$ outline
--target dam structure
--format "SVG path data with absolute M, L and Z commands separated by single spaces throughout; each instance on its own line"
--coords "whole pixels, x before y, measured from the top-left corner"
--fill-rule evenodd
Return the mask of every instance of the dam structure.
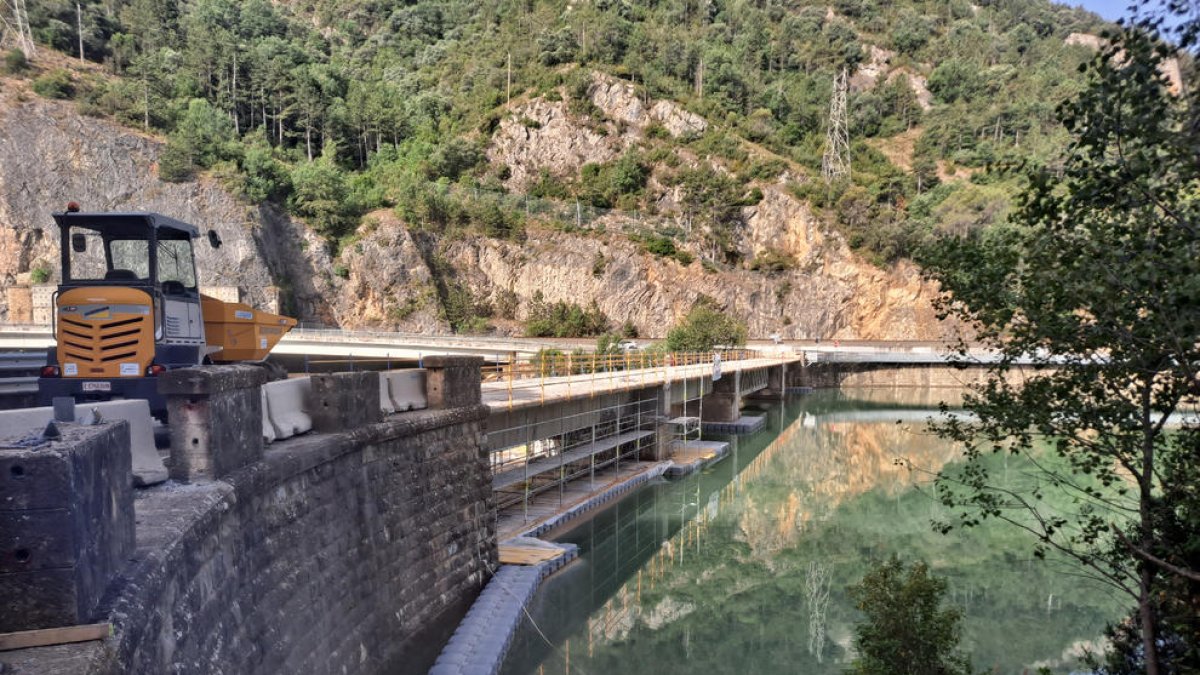
M 506 578 L 505 543 L 598 505 L 677 463 L 697 465 L 718 458 L 712 452 L 690 451 L 708 423 L 737 424 L 743 398 L 784 395 L 801 355 L 742 352 L 616 358 L 609 366 L 537 364 L 537 376 L 472 356 L 425 356 L 419 369 L 319 374 L 268 383 L 265 370 L 250 365 L 206 366 L 167 372 L 158 384 L 168 403 L 170 448 L 159 456 L 166 479 L 137 480 L 134 456 L 144 459 L 143 420 L 105 404 L 79 405 L 74 418 L 55 422 L 55 434 L 27 426 L 34 410 L 0 412 L 0 532 L 0 592 L 8 600 L 0 610 L 0 664 L 19 673 L 224 672 L 255 673 L 298 672 L 380 673 L 422 671 L 433 665 L 444 642 L 495 574 Z

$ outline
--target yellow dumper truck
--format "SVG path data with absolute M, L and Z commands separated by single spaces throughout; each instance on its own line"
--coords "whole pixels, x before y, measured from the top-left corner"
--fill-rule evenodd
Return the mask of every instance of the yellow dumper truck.
M 210 363 L 253 362 L 262 361 L 284 334 L 296 325 L 297 320 L 261 311 L 240 303 L 226 303 L 199 292 L 192 242 L 201 236 L 197 227 L 156 213 L 82 213 L 74 203 L 54 218 L 60 230 L 62 276 L 54 301 L 53 331 L 55 339 L 39 381 L 39 400 L 45 406 L 55 397 L 70 396 L 79 401 L 137 398 L 148 400 L 156 416 L 165 413 L 165 403 L 157 393 L 156 376 L 168 370 Z M 207 233 L 209 245 L 219 248 L 221 241 L 215 230 Z

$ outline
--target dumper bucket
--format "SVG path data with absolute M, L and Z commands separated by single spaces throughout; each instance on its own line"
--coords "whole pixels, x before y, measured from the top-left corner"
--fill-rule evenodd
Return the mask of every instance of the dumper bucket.
M 225 363 L 262 360 L 287 332 L 297 325 L 297 320 L 255 309 L 243 303 L 229 303 L 201 294 L 201 301 L 206 341 L 209 347 L 221 349 L 208 355 L 214 363 Z

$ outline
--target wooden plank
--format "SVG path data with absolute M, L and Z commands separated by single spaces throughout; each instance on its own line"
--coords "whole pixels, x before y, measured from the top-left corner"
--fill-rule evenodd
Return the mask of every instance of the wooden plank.
M 565 550 L 544 547 L 526 546 L 507 544 L 500 544 L 499 549 L 499 559 L 502 564 L 535 565 L 558 557 L 564 554 Z
M 102 639 L 112 634 L 112 626 L 108 623 L 92 624 L 33 630 L 0 634 L 0 651 L 82 642 Z

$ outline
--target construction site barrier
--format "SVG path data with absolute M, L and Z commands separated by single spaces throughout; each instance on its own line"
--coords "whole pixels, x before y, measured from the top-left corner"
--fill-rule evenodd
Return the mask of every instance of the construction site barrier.
M 153 421 L 147 400 L 130 400 L 79 403 L 75 407 L 75 421 L 82 422 L 93 420 L 98 413 L 99 421 L 125 420 L 129 425 L 131 445 L 132 483 L 138 486 L 152 485 L 165 481 L 168 476 L 167 470 L 156 448 L 154 438 Z M 42 433 L 48 423 L 54 419 L 53 407 L 37 407 L 8 411 L 0 411 L 0 436 L 14 439 Z
M 422 369 L 387 371 L 383 373 L 381 379 L 388 382 L 388 394 L 391 400 L 394 412 L 400 412 L 423 409 L 427 407 L 426 388 L 426 371 Z M 381 399 L 383 391 L 381 387 Z
M 388 372 L 380 372 L 378 378 L 380 407 L 383 414 L 388 415 L 395 413 L 396 409 L 391 397 Z
M 311 380 L 307 377 L 302 377 L 266 383 L 262 388 L 266 398 L 267 415 L 275 434 L 275 440 L 287 439 L 299 434 L 305 433 L 313 428 L 313 422 L 311 414 Z
M 264 443 L 268 444 L 276 440 L 277 436 L 274 426 L 271 422 L 269 414 L 269 404 L 265 387 L 260 387 L 261 408 L 262 428 L 262 435 Z

